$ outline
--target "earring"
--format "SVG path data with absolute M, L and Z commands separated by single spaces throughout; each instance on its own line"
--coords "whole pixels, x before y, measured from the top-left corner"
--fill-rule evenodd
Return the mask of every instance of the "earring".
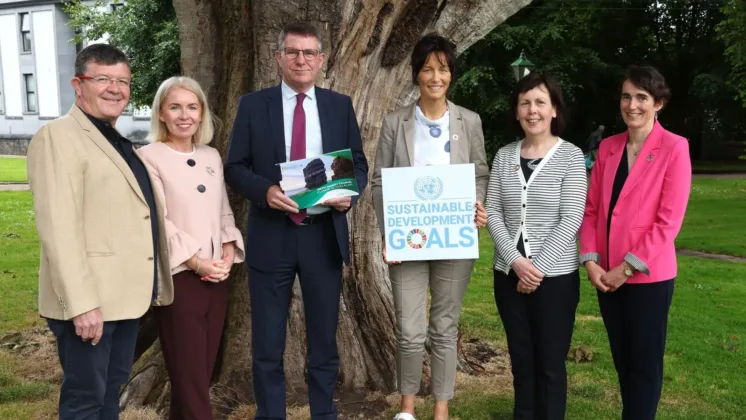
M 655 117 L 654 117 L 657 122 L 658 118 L 658 111 L 655 112 Z

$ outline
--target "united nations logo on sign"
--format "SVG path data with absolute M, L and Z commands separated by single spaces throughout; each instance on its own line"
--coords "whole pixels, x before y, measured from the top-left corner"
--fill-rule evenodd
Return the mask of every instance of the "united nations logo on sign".
M 414 188 L 415 195 L 422 200 L 434 200 L 440 197 L 443 191 L 443 184 L 440 178 L 431 176 L 426 176 L 419 178 L 415 181 Z

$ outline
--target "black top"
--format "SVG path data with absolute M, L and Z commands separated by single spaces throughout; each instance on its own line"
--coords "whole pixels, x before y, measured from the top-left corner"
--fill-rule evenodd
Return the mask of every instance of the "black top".
M 529 159 L 521 157 L 520 159 L 521 165 L 525 180 L 528 181 L 530 178 L 533 172 L 543 159 L 544 158 L 533 159 Z
M 606 260 L 607 269 L 611 269 L 608 266 L 608 250 L 610 242 L 609 239 L 613 211 L 618 200 L 619 196 L 628 177 L 629 172 L 627 148 L 625 147 L 620 162 L 615 175 L 609 207 L 607 222 L 607 251 Z
M 536 168 L 539 165 L 543 158 L 533 159 L 529 159 L 521 157 L 520 159 L 521 167 L 525 180 L 528 181 Z M 519 253 L 525 258 L 527 257 L 525 250 L 524 241 L 522 233 L 519 238 L 518 243 L 516 247 Z
M 124 137 L 108 122 L 94 117 L 88 114 L 83 111 L 91 122 L 112 145 L 119 153 L 131 169 L 138 183 L 150 210 L 150 217 L 153 246 L 154 276 L 153 287 L 153 299 L 155 299 L 158 293 L 157 273 L 158 261 L 158 231 L 156 207 L 153 190 L 146 167 L 134 152 L 132 143 Z

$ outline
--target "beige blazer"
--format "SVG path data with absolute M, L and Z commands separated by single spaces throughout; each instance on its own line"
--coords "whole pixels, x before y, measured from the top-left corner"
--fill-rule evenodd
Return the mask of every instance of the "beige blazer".
M 416 102 L 395 110 L 385 117 L 382 126 L 375 161 L 375 165 L 371 183 L 375 210 L 381 235 L 385 234 L 381 174 L 381 168 L 404 167 L 412 166 L 414 159 L 415 123 Z M 464 164 L 471 163 L 475 164 L 476 186 L 476 193 L 477 201 L 484 203 L 489 177 L 489 171 L 484 143 L 481 120 L 478 114 L 448 101 L 449 121 L 451 139 L 450 164 Z M 453 141 L 454 135 L 458 139 Z
M 173 300 L 173 286 L 168 262 L 167 239 L 163 223 L 164 204 L 156 197 L 159 222 L 158 297 L 151 303 L 154 275 L 150 211 L 139 186 L 127 163 L 77 106 L 73 105 L 68 114 L 42 127 L 31 140 L 27 155 L 28 177 L 33 196 L 36 224 L 41 246 L 41 256 L 39 276 L 39 310 L 41 315 L 48 318 L 67 320 L 97 307 L 101 309 L 104 321 L 135 319 L 143 315 L 151 305 L 169 305 Z

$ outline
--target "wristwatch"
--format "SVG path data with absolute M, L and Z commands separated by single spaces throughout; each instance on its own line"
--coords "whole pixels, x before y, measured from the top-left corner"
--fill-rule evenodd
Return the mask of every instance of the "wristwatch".
M 624 272 L 623 270 L 624 275 L 628 278 L 632 277 L 634 274 L 634 269 L 628 262 L 624 261 L 623 264 Z

